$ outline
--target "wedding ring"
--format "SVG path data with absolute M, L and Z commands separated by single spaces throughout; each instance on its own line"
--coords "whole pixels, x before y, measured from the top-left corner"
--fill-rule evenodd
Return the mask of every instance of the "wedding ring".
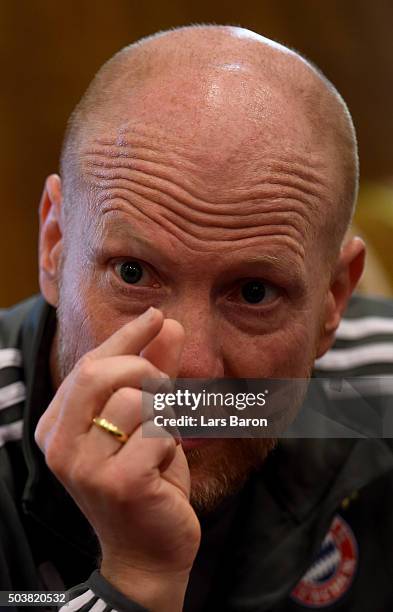
M 128 440 L 129 436 L 114 424 L 106 419 L 102 417 L 96 417 L 92 419 L 93 424 L 102 429 L 111 435 L 115 437 L 120 442 L 123 444 Z

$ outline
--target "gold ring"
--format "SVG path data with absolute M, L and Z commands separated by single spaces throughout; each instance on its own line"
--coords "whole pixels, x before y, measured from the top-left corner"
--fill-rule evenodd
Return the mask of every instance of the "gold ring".
M 115 437 L 120 442 L 123 444 L 129 439 L 129 436 L 115 425 L 106 419 L 101 417 L 96 417 L 91 420 L 94 424 Z

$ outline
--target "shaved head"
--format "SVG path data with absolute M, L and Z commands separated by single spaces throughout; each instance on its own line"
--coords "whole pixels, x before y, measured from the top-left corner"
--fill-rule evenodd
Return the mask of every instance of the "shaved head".
M 268 170 L 279 171 L 288 162 L 288 175 L 292 175 L 290 165 L 307 163 L 310 183 L 324 182 L 325 194 L 322 202 L 314 203 L 310 200 L 310 207 L 318 205 L 317 222 L 312 224 L 312 229 L 326 244 L 328 250 L 336 256 L 351 217 L 357 194 L 358 164 L 356 138 L 351 118 L 345 103 L 331 83 L 313 66 L 296 52 L 248 30 L 225 26 L 191 26 L 159 33 L 141 40 L 121 50 L 100 69 L 70 118 L 61 156 L 61 171 L 66 212 L 74 208 L 85 186 L 90 164 L 88 156 L 89 145 L 105 134 L 109 147 L 108 130 L 113 134 L 112 143 L 126 149 L 130 132 L 135 136 L 146 132 L 157 142 L 164 138 L 166 147 L 185 153 L 184 162 L 204 186 L 206 193 L 217 193 L 217 180 L 221 180 L 223 193 L 229 180 L 237 180 L 237 170 L 251 183 Z M 329 172 L 331 185 L 321 177 Z M 289 148 L 292 161 L 285 159 Z

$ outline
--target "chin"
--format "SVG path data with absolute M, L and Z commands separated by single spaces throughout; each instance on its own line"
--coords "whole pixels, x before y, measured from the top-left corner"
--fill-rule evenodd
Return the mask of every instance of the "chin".
M 261 467 L 269 453 L 276 446 L 276 439 L 271 438 L 255 439 L 213 439 L 189 440 L 194 444 L 182 444 L 188 461 L 191 479 L 191 489 L 190 502 L 197 514 L 202 515 L 213 511 L 226 498 L 237 493 L 245 484 L 252 473 Z

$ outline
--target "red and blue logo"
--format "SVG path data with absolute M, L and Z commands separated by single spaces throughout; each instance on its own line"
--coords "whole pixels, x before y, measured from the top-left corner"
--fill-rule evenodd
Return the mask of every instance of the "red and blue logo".
M 315 561 L 291 593 L 291 598 L 298 604 L 311 608 L 320 608 L 329 606 L 337 602 L 350 588 L 357 568 L 358 558 L 358 548 L 353 532 L 341 516 L 336 515 L 326 536 L 323 541 L 320 551 Z

